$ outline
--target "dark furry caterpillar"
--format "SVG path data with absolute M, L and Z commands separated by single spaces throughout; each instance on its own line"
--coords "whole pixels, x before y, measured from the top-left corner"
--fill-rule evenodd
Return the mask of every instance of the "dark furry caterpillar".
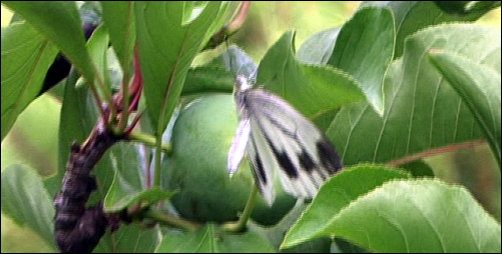
M 54 204 L 56 209 L 55 222 L 55 239 L 60 252 L 65 253 L 90 253 L 98 243 L 105 232 L 106 228 L 109 223 L 101 204 L 86 209 L 86 204 L 90 195 L 97 187 L 95 179 L 90 175 L 91 171 L 94 166 L 108 149 L 120 139 L 106 129 L 102 120 L 99 120 L 91 134 L 84 144 L 81 146 L 76 143 L 73 143 L 67 167 L 67 171 L 63 179 L 62 188 L 61 192 L 57 194 L 54 200 Z

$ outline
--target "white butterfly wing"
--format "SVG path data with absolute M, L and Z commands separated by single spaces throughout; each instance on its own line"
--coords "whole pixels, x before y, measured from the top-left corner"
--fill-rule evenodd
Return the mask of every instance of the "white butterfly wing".
M 250 89 L 240 92 L 237 96 L 238 103 L 241 107 L 246 109 L 245 115 L 250 121 L 250 141 L 247 149 L 255 173 L 255 177 L 261 192 L 270 206 L 273 202 L 274 195 L 273 190 L 274 172 L 278 172 L 280 179 L 285 191 L 299 197 L 311 198 L 316 194 L 318 189 L 329 176 L 343 167 L 333 146 L 316 126 L 290 105 L 279 97 L 262 89 Z
M 238 167 L 244 156 L 248 142 L 250 134 L 250 118 L 245 118 L 240 121 L 235 135 L 230 148 L 228 159 L 228 170 L 231 175 L 237 171 Z

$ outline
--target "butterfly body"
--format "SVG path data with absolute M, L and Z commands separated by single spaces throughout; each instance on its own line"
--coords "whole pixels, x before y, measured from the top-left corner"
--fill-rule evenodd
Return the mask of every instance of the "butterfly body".
M 318 128 L 291 105 L 278 96 L 261 88 L 253 88 L 247 82 L 247 78 L 238 75 L 234 95 L 240 122 L 229 153 L 228 167 L 231 174 L 235 172 L 246 152 L 252 164 L 256 183 L 260 191 L 269 205 L 273 203 L 274 198 L 273 183 L 277 174 L 285 191 L 298 197 L 310 198 L 314 197 L 318 189 L 327 178 L 342 168 L 338 155 L 332 144 Z

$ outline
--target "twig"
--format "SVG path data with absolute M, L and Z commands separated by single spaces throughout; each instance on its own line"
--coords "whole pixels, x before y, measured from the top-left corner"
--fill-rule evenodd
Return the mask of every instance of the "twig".
M 106 151 L 121 138 L 116 136 L 106 128 L 104 119 L 100 119 L 91 133 L 89 137 L 81 147 L 75 142 L 73 142 L 66 173 L 63 179 L 62 190 L 55 198 L 54 203 L 56 209 L 55 224 L 55 240 L 61 253 L 87 252 L 91 252 L 98 243 L 105 232 L 108 221 L 104 212 L 101 204 L 86 209 L 86 204 L 92 191 L 96 190 L 96 181 L 90 174 L 93 167 L 101 158 Z

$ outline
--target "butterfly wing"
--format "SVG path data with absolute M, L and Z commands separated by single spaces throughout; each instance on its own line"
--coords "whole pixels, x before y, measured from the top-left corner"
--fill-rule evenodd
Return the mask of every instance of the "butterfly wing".
M 250 134 L 250 118 L 242 118 L 239 124 L 235 135 L 230 148 L 228 159 L 228 170 L 231 175 L 237 171 L 238 167 L 244 156 L 248 142 Z
M 274 196 L 273 191 L 274 172 L 278 172 L 279 177 L 285 191 L 299 197 L 311 198 L 316 195 L 317 190 L 328 177 L 343 168 L 338 155 L 331 143 L 316 126 L 307 119 L 303 115 L 282 99 L 274 94 L 261 89 L 250 89 L 239 93 L 238 100 L 241 108 L 246 108 L 246 116 L 249 120 L 250 126 L 250 141 L 247 145 L 247 150 L 254 169 L 255 178 L 261 192 L 269 205 L 273 203 Z

